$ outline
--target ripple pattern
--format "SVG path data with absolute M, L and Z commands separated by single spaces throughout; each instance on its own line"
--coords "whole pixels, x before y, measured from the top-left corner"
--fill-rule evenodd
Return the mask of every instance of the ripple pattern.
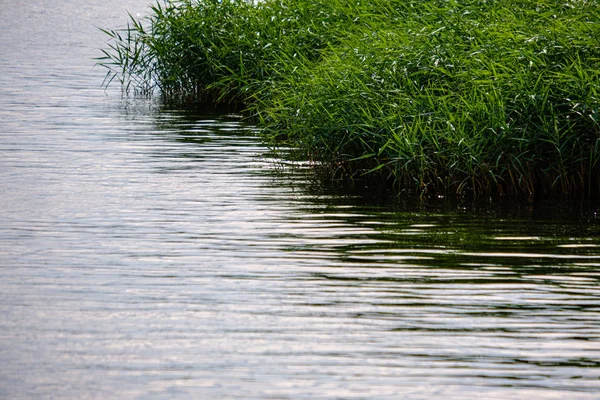
M 26 4 L 9 0 L 0 16 L 1 25 L 13 27 L 0 33 L 4 48 L 0 59 L 0 398 L 78 398 L 392 399 L 473 398 L 500 399 L 595 399 L 600 391 L 600 243 L 598 222 L 557 216 L 502 217 L 458 212 L 441 213 L 382 204 L 317 184 L 307 168 L 278 161 L 259 141 L 255 128 L 242 122 L 238 116 L 202 116 L 165 108 L 146 100 L 122 100 L 116 92 L 97 89 L 103 73 L 87 68 L 99 36 L 89 32 L 92 20 L 109 26 L 117 22 L 123 2 L 91 1 L 84 8 L 54 0 L 36 0 Z M 33 39 L 22 43 L 13 36 L 19 29 Z M 143 10 L 144 2 L 130 0 L 127 7 Z M 47 27 L 55 33 L 53 39 L 43 32 Z

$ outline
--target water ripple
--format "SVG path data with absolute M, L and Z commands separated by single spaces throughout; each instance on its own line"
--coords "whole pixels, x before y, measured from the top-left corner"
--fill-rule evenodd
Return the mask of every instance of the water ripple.
M 140 398 L 489 398 L 596 398 L 600 388 L 600 236 L 597 221 L 573 219 L 560 215 L 510 217 L 405 209 L 359 193 L 339 191 L 314 180 L 308 167 L 275 159 L 257 137 L 257 131 L 234 115 L 214 117 L 163 108 L 151 101 L 122 100 L 117 93 L 96 88 L 103 71 L 91 71 L 92 43 L 98 36 L 90 22 L 115 21 L 123 5 L 94 1 L 78 6 L 50 0 L 23 3 L 9 0 L 0 18 L 6 28 L 0 35 L 6 47 L 0 55 L 0 332 L 0 398 Z M 146 2 L 129 1 L 127 6 L 141 11 Z M 30 40 L 15 40 L 16 32 L 27 32 Z

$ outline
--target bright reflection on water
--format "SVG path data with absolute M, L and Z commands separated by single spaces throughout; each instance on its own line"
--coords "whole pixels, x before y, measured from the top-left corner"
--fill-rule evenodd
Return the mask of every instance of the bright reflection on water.
M 455 398 L 597 398 L 600 388 L 600 241 L 597 221 L 543 213 L 501 218 L 501 214 L 427 211 L 387 204 L 312 182 L 305 170 L 280 169 L 255 136 L 256 132 L 233 116 L 203 118 L 141 102 L 122 103 L 117 93 L 98 90 L 103 71 L 89 69 L 102 41 L 91 25 L 114 26 L 124 21 L 122 2 L 92 1 L 79 11 L 56 0 L 20 2 L 9 0 L 0 14 L 2 47 L 0 57 L 0 398 Z M 131 0 L 128 9 L 143 12 L 145 2 Z

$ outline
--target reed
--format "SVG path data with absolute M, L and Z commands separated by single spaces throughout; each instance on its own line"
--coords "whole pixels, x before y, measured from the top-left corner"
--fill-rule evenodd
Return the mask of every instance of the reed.
M 511 1 L 449 0 L 427 1 L 373 0 L 367 3 L 356 0 L 266 0 L 254 3 L 241 0 L 165 2 L 154 6 L 152 16 L 141 22 L 133 20 L 124 31 L 106 31 L 112 40 L 100 63 L 108 68 L 107 83 L 116 77 L 125 89 L 147 94 L 158 88 L 164 99 L 180 99 L 241 107 L 263 127 L 264 137 L 270 144 L 295 147 L 297 156 L 342 172 L 346 177 L 374 176 L 421 194 L 439 193 L 481 196 L 500 194 L 528 197 L 544 194 L 597 195 L 600 184 L 600 4 L 596 1 Z
M 165 100 L 184 99 L 205 103 L 251 103 L 251 99 L 262 97 L 280 77 L 292 73 L 296 65 L 317 61 L 321 51 L 335 42 L 342 29 L 354 24 L 350 17 L 358 13 L 347 10 L 336 1 L 262 1 L 255 4 L 245 0 L 162 1 L 151 7 L 151 15 L 141 22 L 132 17 L 127 27 L 120 30 L 103 30 L 110 39 L 97 63 L 107 68 L 106 85 L 117 78 L 126 92 L 148 95 L 158 90 Z

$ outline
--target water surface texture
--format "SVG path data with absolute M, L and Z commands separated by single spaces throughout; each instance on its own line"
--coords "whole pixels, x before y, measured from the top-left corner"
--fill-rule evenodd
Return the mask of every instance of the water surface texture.
M 126 23 L 126 12 L 146 14 L 146 1 L 4 0 L 0 14 L 0 344 L 0 399 L 51 398 L 343 399 L 468 399 L 591 399 L 600 397 L 600 241 L 596 218 L 531 212 L 514 218 L 495 213 L 440 212 L 408 208 L 321 186 L 302 170 L 280 169 L 256 137 L 256 131 L 234 116 L 204 117 L 159 107 L 146 101 L 122 101 L 117 90 L 102 91 L 103 70 L 91 67 L 104 38 L 93 26 L 116 27 Z

